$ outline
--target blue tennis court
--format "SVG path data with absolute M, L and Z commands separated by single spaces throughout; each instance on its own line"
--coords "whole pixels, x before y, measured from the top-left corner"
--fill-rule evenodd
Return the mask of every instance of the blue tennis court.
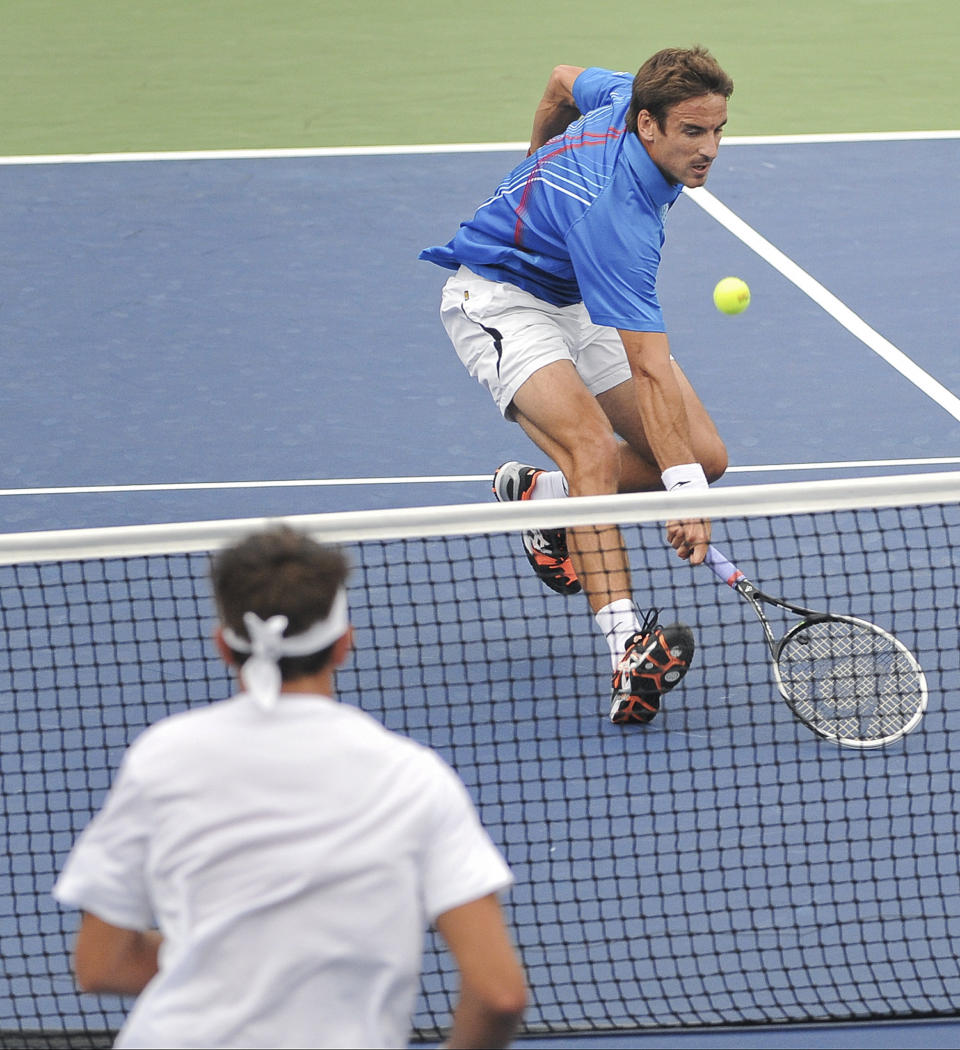
M 6 289 L 0 323 L 7 353 L 2 474 L 4 522 L 9 531 L 478 501 L 490 495 L 486 480 L 415 482 L 419 478 L 485 478 L 503 460 L 537 454 L 518 430 L 505 424 L 453 355 L 436 313 L 443 271 L 415 259 L 420 247 L 445 239 L 491 189 L 516 155 L 499 152 L 2 166 Z M 670 217 L 660 286 L 673 348 L 727 439 L 733 469 L 722 484 L 857 474 L 869 470 L 923 469 L 958 456 L 960 424 L 952 410 L 925 394 L 689 199 L 681 198 Z M 949 224 L 950 182 L 923 177 L 958 160 L 960 139 L 723 146 L 708 189 L 949 392 L 960 390 L 960 369 L 950 341 L 960 319 L 953 287 L 960 266 Z M 754 292 L 749 312 L 733 318 L 716 313 L 709 293 L 725 273 L 742 274 Z M 414 208 L 401 187 L 412 179 L 431 208 Z M 113 491 L 116 486 L 175 485 L 161 492 Z M 905 205 L 902 188 L 920 181 L 924 189 Z M 306 486 L 261 487 L 285 481 L 318 482 Z
M 465 374 L 447 342 L 435 309 L 444 273 L 415 259 L 421 246 L 446 240 L 516 158 L 507 151 L 357 156 L 333 155 L 0 166 L 6 258 L 0 338 L 9 349 L 0 480 L 6 532 L 486 501 L 492 470 L 503 460 L 537 454 Z M 960 262 L 947 217 L 953 205 L 947 181 L 925 177 L 960 160 L 960 139 L 944 138 L 744 143 L 724 146 L 708 187 L 712 195 L 830 294 L 816 301 L 691 199 L 681 198 L 671 215 L 660 288 L 673 349 L 716 420 L 729 448 L 732 468 L 721 485 L 938 470 L 960 463 L 960 369 L 951 345 L 960 319 L 953 288 Z M 839 1027 L 577 1036 L 582 1045 L 704 1045 L 855 1046 L 877 1041 L 877 1030 Z M 581 793 L 588 814 L 591 779 L 615 759 L 599 734 L 586 764 L 563 755 L 518 754 L 536 777 Z M 728 776 L 688 769 L 689 792 L 710 792 L 717 810 L 745 803 L 735 772 L 736 713 L 731 714 Z M 710 302 L 714 283 L 729 272 L 747 279 L 753 305 L 740 317 L 721 317 Z M 945 1025 L 897 1025 L 879 1034 L 904 1046 L 950 1045 L 956 1030 Z M 697 871 L 719 871 L 730 828 L 699 829 L 694 821 L 679 830 L 704 842 Z M 849 784 L 849 760 L 817 758 L 819 781 Z M 777 799 L 786 825 L 804 805 L 802 755 L 797 760 L 797 792 Z M 682 750 L 644 753 L 645 776 L 684 760 Z M 846 818 L 847 796 L 817 798 L 825 824 Z M 593 731 L 593 710 L 571 718 L 563 733 L 584 742 Z M 776 944 L 779 968 L 801 965 L 807 946 Z M 959 919 L 949 911 L 960 888 L 942 883 L 945 930 Z M 869 333 L 842 325 L 833 297 L 862 320 Z M 812 847 L 805 862 L 814 868 L 831 860 L 828 844 Z M 734 928 L 710 932 L 715 952 L 738 939 Z M 706 733 L 703 712 L 685 714 L 684 733 Z M 430 209 L 415 208 L 401 188 L 413 180 Z M 601 910 L 584 943 L 600 942 L 606 917 Z M 745 923 L 752 907 L 749 885 L 736 898 Z M 906 795 L 912 768 L 909 748 L 899 770 Z M 550 798 L 526 818 L 550 820 Z M 652 823 L 649 842 L 678 831 Z M 761 936 L 755 952 L 759 971 L 769 962 Z M 930 731 L 945 731 L 949 712 L 938 713 Z M 791 746 L 770 727 L 770 749 Z M 947 752 L 933 775 L 950 778 Z M 731 892 L 708 878 L 703 892 Z M 573 969 L 598 966 L 586 953 Z M 556 877 L 547 863 L 529 874 Z M 904 186 L 924 188 L 904 202 Z M 665 919 L 663 944 L 676 935 Z M 871 959 L 845 959 L 854 970 Z M 610 843 L 624 831 L 613 821 Z

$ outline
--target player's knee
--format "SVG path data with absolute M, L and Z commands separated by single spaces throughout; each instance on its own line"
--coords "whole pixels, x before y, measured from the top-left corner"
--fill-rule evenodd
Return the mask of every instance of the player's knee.
M 613 432 L 595 431 L 582 435 L 571 457 L 570 471 L 566 475 L 571 495 L 611 494 L 618 491 L 620 472 L 620 458 L 617 440 Z

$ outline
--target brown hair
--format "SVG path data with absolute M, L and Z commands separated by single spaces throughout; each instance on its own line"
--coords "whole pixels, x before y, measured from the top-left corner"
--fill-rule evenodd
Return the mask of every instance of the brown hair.
M 277 526 L 254 534 L 214 556 L 210 571 L 216 605 L 222 623 L 244 638 L 248 637 L 242 615 L 250 610 L 263 620 L 280 613 L 288 618 L 287 635 L 298 634 L 329 615 L 335 595 L 345 583 L 348 573 L 348 562 L 339 548 L 322 545 L 287 526 Z M 290 680 L 319 671 L 329 662 L 332 645 L 320 652 L 300 657 L 285 657 L 278 662 L 283 680 Z M 241 666 L 250 655 L 231 650 L 237 665 Z
M 656 53 L 642 65 L 634 78 L 631 101 L 626 118 L 626 129 L 636 134 L 638 117 L 642 110 L 647 110 L 663 131 L 668 110 L 677 103 L 708 94 L 719 94 L 729 99 L 733 91 L 733 82 L 706 48 L 698 46 L 690 49 L 667 48 Z

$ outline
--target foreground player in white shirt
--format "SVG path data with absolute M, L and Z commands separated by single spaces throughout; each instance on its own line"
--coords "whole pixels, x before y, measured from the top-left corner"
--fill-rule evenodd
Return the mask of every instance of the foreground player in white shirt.
M 101 811 L 80 836 L 53 891 L 60 902 L 83 910 L 73 961 L 78 983 L 85 991 L 139 996 L 115 1044 L 122 1047 L 406 1047 L 418 988 L 425 927 L 433 922 L 452 953 L 462 981 L 447 1045 L 454 1047 L 508 1046 L 526 1001 L 525 980 L 496 896 L 513 882 L 509 870 L 480 823 L 461 780 L 435 753 L 333 699 L 335 670 L 348 656 L 353 640 L 346 607 L 346 561 L 340 553 L 282 526 L 256 534 L 216 557 L 211 574 L 221 622 L 216 638 L 221 656 L 238 669 L 244 691 L 235 697 L 163 719 L 133 743 Z

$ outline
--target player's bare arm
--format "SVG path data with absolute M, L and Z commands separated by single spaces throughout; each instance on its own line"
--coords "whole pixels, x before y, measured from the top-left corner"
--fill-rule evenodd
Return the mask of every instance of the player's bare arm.
M 638 411 L 651 452 L 661 472 L 678 465 L 698 462 L 691 437 L 690 428 L 679 385 L 671 363 L 667 336 L 663 333 L 619 330 L 635 381 Z M 705 519 L 669 521 L 666 533 L 668 541 L 680 557 L 694 564 L 703 563 L 712 536 L 710 522 Z
M 512 944 L 496 894 L 492 894 L 446 911 L 437 918 L 435 925 L 453 955 L 460 973 L 460 990 L 446 1047 L 453 1048 L 491 1048 L 508 1046 L 521 1021 L 527 1000 L 526 984 L 523 970 Z
M 573 85 L 578 75 L 583 71 L 584 67 L 558 65 L 552 72 L 542 98 L 536 110 L 528 155 L 533 153 L 550 139 L 564 131 L 566 127 L 581 115 L 573 96 Z
M 157 931 L 136 931 L 115 926 L 89 913 L 84 913 L 76 940 L 74 952 L 74 970 L 78 985 L 83 991 L 131 996 L 140 994 L 157 972 L 159 948 L 162 942 L 162 935 Z

